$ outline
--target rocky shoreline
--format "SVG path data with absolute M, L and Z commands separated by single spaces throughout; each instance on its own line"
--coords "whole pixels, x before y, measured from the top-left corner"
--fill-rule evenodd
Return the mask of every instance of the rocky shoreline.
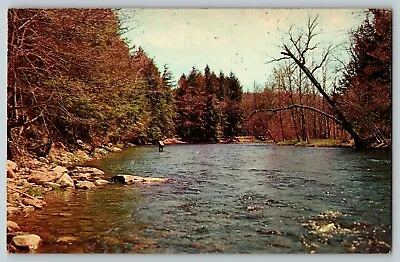
M 84 166 L 82 164 L 95 158 L 99 158 L 111 153 L 122 150 L 122 146 L 115 146 L 110 144 L 97 148 L 91 152 L 85 148 L 87 146 L 82 143 L 81 148 L 70 153 L 62 148 L 53 148 L 46 158 L 26 158 L 18 164 L 7 159 L 7 219 L 11 214 L 15 217 L 22 216 L 26 216 L 38 209 L 45 209 L 47 204 L 44 200 L 44 196 L 49 192 L 55 190 L 93 190 L 111 183 L 136 184 L 162 183 L 167 181 L 167 179 L 161 178 L 149 178 L 130 175 L 116 175 L 110 179 L 106 179 L 105 172 L 97 168 Z M 31 252 L 38 248 L 41 242 L 41 236 L 21 231 L 17 221 L 7 220 L 7 253 L 20 253 Z

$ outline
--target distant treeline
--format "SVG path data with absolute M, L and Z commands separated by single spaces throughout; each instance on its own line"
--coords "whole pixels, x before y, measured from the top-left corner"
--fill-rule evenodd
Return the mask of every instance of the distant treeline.
M 222 137 L 230 139 L 241 134 L 244 117 L 244 113 L 242 103 L 242 87 L 239 81 L 232 72 L 226 77 L 221 71 L 217 77 L 214 72 L 210 72 L 208 64 L 204 70 L 204 74 L 193 68 L 188 76 L 182 75 L 178 82 L 178 88 L 174 91 L 177 116 L 175 123 L 176 125 L 176 134 L 183 139 L 187 140 L 202 141 L 216 141 Z
M 348 134 L 330 119 L 314 110 L 310 111 L 303 107 L 290 107 L 286 110 L 254 112 L 261 109 L 285 107 L 295 104 L 300 104 L 333 114 L 322 98 L 304 77 L 298 74 L 292 66 L 279 65 L 274 71 L 273 78 L 252 93 L 243 93 L 240 82 L 232 71 L 228 76 L 221 72 L 217 75 L 207 66 L 202 73 L 194 68 L 186 75 L 182 75 L 175 86 L 171 73 L 166 65 L 160 70 L 142 49 L 131 49 L 122 37 L 127 29 L 122 27 L 121 18 L 116 11 L 109 9 L 9 9 L 8 14 L 7 149 L 8 158 L 16 158 L 22 154 L 46 155 L 43 149 L 56 144 L 74 147 L 79 139 L 93 147 L 108 143 L 144 143 L 176 136 L 185 140 L 214 142 L 221 138 L 230 139 L 240 135 L 257 135 L 278 141 L 295 139 L 304 140 L 311 138 L 349 138 Z M 363 137 L 377 136 L 381 139 L 391 138 L 391 12 L 387 10 L 369 10 L 365 21 L 350 37 L 353 45 L 351 62 L 346 67 L 342 79 L 330 94 Z

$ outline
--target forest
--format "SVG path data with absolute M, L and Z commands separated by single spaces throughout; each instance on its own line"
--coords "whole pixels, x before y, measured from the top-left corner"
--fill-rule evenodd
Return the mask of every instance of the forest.
M 365 12 L 365 21 L 355 30 L 349 34 L 351 60 L 343 65 L 333 78 L 330 74 L 328 61 L 332 50 L 327 48 L 318 61 L 313 59 L 315 29 L 318 25 L 318 19 L 309 18 L 304 38 L 288 30 L 288 42 L 283 45 L 282 53 L 274 61 L 275 68 L 264 86 L 255 86 L 251 92 L 244 92 L 241 83 L 234 73 L 215 72 L 206 64 L 203 71 L 194 67 L 175 81 L 167 65 L 160 68 L 142 48 L 130 47 L 123 36 L 127 28 L 123 27 L 117 11 L 110 9 L 8 9 L 7 109 L 7 158 L 16 160 L 22 155 L 45 156 L 51 148 L 57 145 L 72 150 L 82 141 L 94 148 L 107 143 L 124 143 L 143 144 L 174 137 L 188 142 L 217 142 L 224 138 L 230 141 L 239 136 L 254 136 L 275 142 L 288 141 L 307 141 L 311 139 L 339 139 L 345 141 L 353 140 L 356 148 L 391 147 L 392 103 L 392 14 L 390 10 L 380 9 L 370 9 Z

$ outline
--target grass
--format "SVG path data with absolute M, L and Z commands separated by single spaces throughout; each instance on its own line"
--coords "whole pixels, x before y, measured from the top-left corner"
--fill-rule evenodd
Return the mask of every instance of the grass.
M 277 143 L 279 144 L 277 145 L 293 145 L 298 146 L 317 147 L 352 147 L 352 144 L 348 142 L 344 142 L 340 140 L 336 139 L 311 139 L 307 141 L 305 141 L 289 140 Z
M 42 190 L 38 188 L 32 187 L 33 188 L 28 188 L 27 190 L 27 194 L 28 194 L 34 197 L 43 197 L 44 194 L 43 194 Z

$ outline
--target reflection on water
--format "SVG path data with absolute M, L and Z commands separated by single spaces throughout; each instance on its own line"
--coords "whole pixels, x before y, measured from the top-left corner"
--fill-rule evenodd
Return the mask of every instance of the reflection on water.
M 75 191 L 57 192 L 47 198 L 48 207 L 21 221 L 22 228 L 42 235 L 46 243 L 37 251 L 44 253 L 52 252 L 79 253 L 85 252 L 140 253 L 307 253 L 311 252 L 332 253 L 360 252 L 365 253 L 390 252 L 391 238 L 391 153 L 383 151 L 355 151 L 351 149 L 284 147 L 261 144 L 214 144 L 210 145 L 168 145 L 162 153 L 152 146 L 136 147 L 122 151 L 90 164 L 101 168 L 110 175 L 121 174 L 135 174 L 140 176 L 169 177 L 169 182 L 165 184 L 138 186 L 129 186 L 116 184 L 92 191 Z

